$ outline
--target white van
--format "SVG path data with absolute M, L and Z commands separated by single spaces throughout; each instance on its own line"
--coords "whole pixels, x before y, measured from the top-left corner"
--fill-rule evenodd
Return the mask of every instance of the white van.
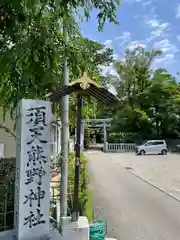
M 141 145 L 136 147 L 136 152 L 138 155 L 153 154 L 159 154 L 166 155 L 168 151 L 166 142 L 163 140 L 152 140 L 148 141 Z

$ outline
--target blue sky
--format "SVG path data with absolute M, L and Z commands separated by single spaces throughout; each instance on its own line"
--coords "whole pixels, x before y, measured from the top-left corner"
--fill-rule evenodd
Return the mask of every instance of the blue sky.
M 121 4 L 118 9 L 117 14 L 118 20 L 121 24 L 117 25 L 107 23 L 102 32 L 98 33 L 97 29 L 96 12 L 92 12 L 90 20 L 81 24 L 82 32 L 84 36 L 103 43 L 108 47 L 114 48 L 115 58 L 119 59 L 123 59 L 124 50 L 128 47 L 133 47 L 138 45 L 142 45 L 148 49 L 160 49 L 164 52 L 162 56 L 154 61 L 153 67 L 164 67 L 174 75 L 180 71 L 180 66 L 179 62 L 180 56 L 180 4 L 178 0 L 121 0 Z M 111 67 L 105 71 L 112 71 Z

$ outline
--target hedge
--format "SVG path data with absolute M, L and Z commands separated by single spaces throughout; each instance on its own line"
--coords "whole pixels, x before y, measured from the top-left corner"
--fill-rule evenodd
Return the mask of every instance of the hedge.
M 84 156 L 82 153 L 80 159 L 82 164 L 80 168 L 79 187 L 79 211 L 80 215 L 87 216 L 89 221 L 93 220 L 92 219 L 93 211 L 93 204 L 91 192 L 89 188 L 89 180 L 87 166 L 87 160 Z M 72 193 L 74 192 L 74 177 L 75 159 L 75 155 L 74 153 L 70 153 L 69 158 L 69 165 L 68 189 L 68 193 Z M 72 213 L 73 205 L 72 207 L 73 200 L 73 196 L 70 194 L 68 195 L 68 199 L 69 213 Z

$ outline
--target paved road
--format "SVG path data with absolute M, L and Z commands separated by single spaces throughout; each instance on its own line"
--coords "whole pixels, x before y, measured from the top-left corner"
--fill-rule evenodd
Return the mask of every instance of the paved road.
M 111 156 L 112 161 L 115 162 L 123 167 L 128 168 L 130 168 L 128 170 L 132 172 L 136 175 L 150 183 L 160 189 L 180 200 L 180 155 L 178 154 L 172 154 L 168 153 L 167 155 L 152 155 L 138 156 L 133 153 L 112 153 Z
M 101 152 L 87 152 L 86 155 L 89 160 L 89 168 L 90 180 L 94 195 L 94 203 L 101 206 L 104 210 L 108 221 L 108 236 L 115 237 L 119 240 L 180 240 L 180 203 L 132 174 L 110 158 L 110 154 L 106 154 Z

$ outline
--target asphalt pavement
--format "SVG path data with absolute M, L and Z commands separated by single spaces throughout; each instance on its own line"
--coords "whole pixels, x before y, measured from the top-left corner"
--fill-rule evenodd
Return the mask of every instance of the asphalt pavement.
M 104 211 L 108 223 L 107 236 L 117 238 L 117 240 L 180 240 L 180 202 L 172 198 L 156 188 L 132 174 L 132 173 L 125 169 L 119 164 L 111 159 L 111 154 L 107 154 L 99 151 L 85 152 L 85 154 L 89 160 L 88 166 L 90 181 L 90 186 L 92 190 L 94 199 L 94 204 L 102 207 Z

